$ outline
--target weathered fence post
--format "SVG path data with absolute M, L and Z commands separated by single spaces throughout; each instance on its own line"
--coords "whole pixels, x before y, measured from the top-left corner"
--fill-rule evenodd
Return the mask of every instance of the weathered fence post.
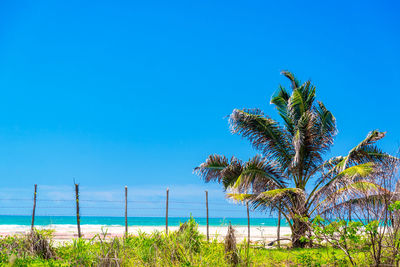
M 349 203 L 349 207 L 348 220 L 351 221 L 352 219 L 352 208 L 351 203 Z
M 280 248 L 280 232 L 281 216 L 281 211 L 279 208 L 278 215 L 278 219 L 277 234 L 277 240 L 278 248 Z
M 36 207 L 37 191 L 37 184 L 35 184 L 34 187 L 34 192 L 33 207 L 32 215 L 31 228 L 32 233 L 34 229 L 34 227 L 35 213 Z
M 75 188 L 76 202 L 76 209 L 77 225 L 78 233 L 78 237 L 81 238 L 81 233 L 80 222 L 80 218 L 79 201 L 79 185 L 77 184 L 75 184 Z
M 168 212 L 169 196 L 169 190 L 167 187 L 166 194 L 166 233 L 168 236 Z
M 127 208 L 128 202 L 127 197 L 128 199 L 128 188 L 129 187 L 125 186 L 125 235 L 129 234 L 128 233 L 128 212 Z
M 208 200 L 208 192 L 207 190 L 205 191 L 206 195 L 206 218 L 207 222 L 206 220 L 207 226 L 207 241 L 209 241 L 209 215 Z
M 248 202 L 246 202 L 247 213 L 248 227 L 248 238 L 247 243 L 248 241 L 248 248 L 250 244 L 250 222 L 249 209 Z

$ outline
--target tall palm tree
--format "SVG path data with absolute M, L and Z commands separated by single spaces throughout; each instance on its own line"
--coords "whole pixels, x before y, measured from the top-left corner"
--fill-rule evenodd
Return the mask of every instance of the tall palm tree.
M 374 143 L 383 138 L 386 133 L 375 130 L 370 132 L 364 140 L 356 146 L 345 156 L 334 157 L 330 159 L 323 158 L 332 145 L 337 131 L 335 118 L 322 102 L 316 101 L 316 87 L 309 81 L 301 83 L 289 72 L 283 70 L 282 74 L 289 79 L 291 86 L 291 91 L 280 86 L 271 99 L 271 104 L 275 105 L 284 125 L 265 115 L 258 109 L 235 109 L 230 116 L 229 121 L 232 133 L 240 135 L 249 140 L 253 147 L 261 153 L 245 163 L 234 157 L 230 159 L 220 155 L 210 155 L 205 162 L 195 169 L 195 172 L 207 182 L 216 181 L 222 184 L 228 198 L 249 203 L 254 209 L 261 210 L 278 209 L 286 219 L 292 231 L 292 247 L 301 247 L 305 245 L 304 238 L 307 233 L 310 220 L 323 209 L 328 207 L 339 194 L 343 202 L 351 198 L 351 192 L 359 190 L 375 190 L 378 186 L 366 178 L 374 174 L 377 164 L 384 164 L 389 155 L 383 152 Z

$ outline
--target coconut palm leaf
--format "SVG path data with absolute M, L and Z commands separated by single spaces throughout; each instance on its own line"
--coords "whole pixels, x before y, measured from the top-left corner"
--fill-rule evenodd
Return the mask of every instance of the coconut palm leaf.
M 340 188 L 336 191 L 331 194 L 327 195 L 327 197 L 322 201 L 318 203 L 314 209 L 315 210 L 323 208 L 323 213 L 327 209 L 326 206 L 333 207 L 337 207 L 337 203 L 345 203 L 348 199 L 359 198 L 361 194 L 363 197 L 381 194 L 386 194 L 390 192 L 382 187 L 376 184 L 366 180 L 359 180 L 361 181 L 356 181 Z
M 371 174 L 374 170 L 374 168 L 375 164 L 372 162 L 369 162 L 365 163 L 346 168 L 347 169 L 342 170 L 336 177 L 331 180 L 332 181 L 339 178 L 344 177 L 348 178 L 353 179 L 356 177 L 361 177 L 363 178 Z
M 195 173 L 204 179 L 205 182 L 216 181 L 224 184 L 225 188 L 228 187 L 231 182 L 237 179 L 240 175 L 242 171 L 242 164 L 239 160 L 234 157 L 229 161 L 225 156 L 215 155 L 210 155 L 207 160 L 198 167 L 194 169 L 194 173 Z
M 380 186 L 376 184 L 369 181 L 364 180 L 360 180 L 350 184 L 340 189 L 333 194 L 336 196 L 346 194 L 350 191 L 354 191 L 355 193 L 370 194 L 377 194 L 377 192 L 381 192 L 387 191 L 387 190 Z
M 311 168 L 312 169 L 317 166 L 322 159 L 319 153 L 312 153 L 316 151 L 314 148 L 314 136 L 312 132 L 312 125 L 315 123 L 313 114 L 309 111 L 303 113 L 296 126 L 296 133 L 292 140 L 295 152 L 291 165 L 291 168 L 295 171 L 299 172 L 298 176 L 305 176 L 304 172 Z
M 288 104 L 288 108 L 291 119 L 296 122 L 300 119 L 302 115 L 306 110 L 306 109 L 303 97 L 299 89 L 294 89 L 290 98 L 289 99 Z
M 240 192 L 247 191 L 258 192 L 263 191 L 267 188 L 280 188 L 285 187 L 286 183 L 280 171 L 276 168 L 276 164 L 259 155 L 256 155 L 245 164 L 240 175 L 230 189 L 235 190 Z
M 292 90 L 293 89 L 294 89 L 300 86 L 300 81 L 297 79 L 295 77 L 291 72 L 287 71 L 281 71 L 282 76 L 283 75 L 291 81 Z
M 370 175 L 375 171 L 374 167 L 374 163 L 367 163 L 356 165 L 348 168 L 342 171 L 336 175 L 332 176 L 328 179 L 327 178 L 328 182 L 324 185 L 320 187 L 317 184 L 314 189 L 310 194 L 307 199 L 307 206 L 310 207 L 316 200 L 320 200 L 316 202 L 321 202 L 321 200 L 330 195 L 332 195 L 339 190 L 353 183 L 361 180 L 366 177 Z
M 386 201 L 393 202 L 397 200 L 400 196 L 398 193 L 391 192 L 386 190 L 386 191 L 375 194 L 368 195 L 355 198 L 351 198 L 345 201 L 343 201 L 334 205 L 330 205 L 330 206 L 318 212 L 320 215 L 325 214 L 332 211 L 332 210 L 337 209 L 345 208 L 351 206 L 361 206 L 365 204 L 365 203 L 378 204 L 382 204 Z
M 236 202 L 244 204 L 244 203 L 248 203 L 250 207 L 254 210 L 264 211 L 269 210 L 279 210 L 284 217 L 287 221 L 290 227 L 292 227 L 292 223 L 290 219 L 291 218 L 290 213 L 291 213 L 290 204 L 288 206 L 283 200 L 284 198 L 289 196 L 289 193 L 285 195 L 284 193 L 280 194 L 280 191 L 288 192 L 291 190 L 287 190 L 288 188 L 283 189 L 275 189 L 278 191 L 275 193 L 271 193 L 271 195 L 275 195 L 275 200 L 271 201 L 267 201 L 267 199 L 258 199 L 259 194 L 237 193 L 227 193 L 226 196 L 227 198 Z M 274 189 L 270 191 L 275 191 Z
M 291 159 L 293 153 L 288 134 L 279 124 L 279 123 L 272 119 L 264 116 L 261 111 L 257 109 L 251 110 L 241 110 L 235 109 L 231 115 L 229 120 L 231 127 L 232 133 L 237 133 L 248 139 L 252 144 L 254 148 L 261 151 L 267 158 L 273 158 L 283 166 L 289 166 Z
M 305 195 L 305 191 L 297 188 L 280 188 L 266 191 L 258 194 L 252 194 L 228 193 L 226 196 L 227 198 L 237 202 L 243 203 L 247 202 L 253 210 L 264 211 L 268 210 L 277 209 L 281 210 L 283 214 L 288 221 L 290 217 L 289 214 L 295 212 L 292 208 L 295 202 L 301 199 L 304 199 Z
M 242 202 L 247 202 L 251 204 L 254 209 L 264 210 L 269 207 L 269 208 L 274 207 L 279 204 L 286 206 L 296 198 L 298 199 L 299 197 L 304 198 L 305 192 L 298 188 L 282 188 L 270 190 L 256 194 L 231 193 L 227 193 L 227 198 L 235 201 Z
M 299 89 L 303 96 L 303 100 L 305 108 L 305 110 L 311 110 L 313 107 L 316 95 L 316 87 L 310 82 L 312 81 L 307 81 L 301 85 Z
M 316 137 L 314 141 L 316 145 L 319 149 L 322 154 L 327 151 L 333 143 L 334 138 L 337 133 L 336 120 L 332 113 L 326 108 L 322 102 L 318 101 L 318 106 L 315 107 L 316 121 L 314 125 L 314 132 L 317 133 Z
M 275 105 L 276 108 L 281 118 L 284 120 L 287 131 L 292 135 L 294 135 L 294 122 L 289 115 L 288 107 L 288 103 L 290 96 L 290 95 L 286 90 L 284 87 L 280 86 L 279 90 L 275 92 L 275 93 L 272 97 L 270 103 Z
M 350 151 L 346 157 L 344 157 L 343 161 L 338 164 L 337 166 L 340 170 L 344 170 L 348 165 L 367 162 L 369 161 L 376 162 L 383 162 L 390 155 L 383 153 L 372 145 L 376 142 L 381 139 L 385 136 L 386 132 L 381 132 L 374 130 L 367 134 L 366 138 Z
M 324 162 L 321 166 L 323 170 L 327 170 L 327 173 L 323 173 L 319 179 L 317 179 L 316 183 L 315 190 L 322 184 L 338 173 L 353 165 L 368 163 L 389 164 L 393 161 L 394 157 L 386 153 L 383 152 L 373 144 L 385 136 L 385 132 L 380 132 L 375 130 L 368 133 L 366 138 L 362 141 L 355 147 L 344 157 L 335 157 L 329 160 Z

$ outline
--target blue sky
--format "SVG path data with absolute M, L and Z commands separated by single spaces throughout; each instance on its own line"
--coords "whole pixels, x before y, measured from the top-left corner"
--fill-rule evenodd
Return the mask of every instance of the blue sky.
M 399 4 L 395 1 L 284 1 L 69 1 L 1 1 L 0 6 L 0 160 L 1 194 L 2 198 L 29 194 L 35 182 L 46 197 L 56 199 L 72 193 L 74 177 L 90 198 L 122 198 L 123 186 L 128 185 L 137 198 L 149 200 L 162 197 L 167 186 L 171 188 L 171 198 L 190 201 L 203 201 L 204 189 L 210 189 L 210 198 L 216 203 L 225 201 L 218 185 L 204 185 L 191 171 L 211 153 L 220 153 L 229 156 L 235 155 L 245 160 L 255 153 L 247 142 L 229 132 L 226 116 L 235 108 L 260 108 L 273 117 L 277 118 L 269 100 L 275 89 L 287 81 L 278 73 L 283 69 L 291 70 L 302 80 L 311 78 L 316 85 L 318 98 L 335 114 L 339 131 L 332 154 L 343 154 L 364 138 L 371 129 L 379 129 L 389 132 L 381 144 L 386 151 L 394 152 L 400 143 L 399 105 L 400 90 L 400 35 Z

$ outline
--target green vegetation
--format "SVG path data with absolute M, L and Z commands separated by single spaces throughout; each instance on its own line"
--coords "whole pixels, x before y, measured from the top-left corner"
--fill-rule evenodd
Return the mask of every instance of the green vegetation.
M 150 234 L 140 233 L 136 236 L 130 235 L 124 238 L 116 238 L 109 240 L 105 240 L 105 233 L 90 240 L 77 239 L 70 243 L 55 247 L 51 239 L 51 232 L 43 231 L 35 231 L 35 235 L 41 238 L 31 239 L 32 235 L 8 237 L 0 239 L 0 265 L 5 266 L 236 266 L 346 266 L 350 262 L 343 251 L 331 247 L 292 249 L 267 249 L 253 243 L 248 251 L 246 241 L 235 245 L 229 244 L 231 250 L 227 252 L 227 244 L 216 240 L 207 243 L 203 236 L 198 232 L 197 225 L 192 218 L 187 223 L 181 226 L 180 230 L 172 233 L 167 236 L 163 233 L 157 232 Z M 360 263 L 359 266 L 368 266 L 367 253 L 359 252 L 354 256 L 354 260 Z M 34 245 L 39 242 L 46 245 L 40 249 Z M 43 251 L 51 251 L 51 257 L 47 257 Z M 236 253 L 235 257 L 226 253 Z M 234 257 L 237 264 L 231 261 Z
M 311 224 L 315 216 L 326 213 L 334 205 L 349 205 L 349 201 L 362 200 L 380 190 L 382 186 L 376 183 L 374 177 L 393 158 L 379 149 L 375 143 L 384 137 L 386 133 L 375 130 L 370 132 L 365 139 L 343 156 L 339 156 L 326 159 L 326 154 L 333 144 L 337 131 L 335 118 L 322 102 L 316 101 L 316 87 L 309 81 L 301 83 L 289 72 L 283 71 L 283 75 L 288 78 L 291 85 L 291 92 L 281 85 L 270 100 L 277 110 L 282 123 L 267 116 L 259 109 L 234 109 L 229 120 L 232 132 L 249 140 L 253 147 L 261 153 L 244 162 L 234 157 L 230 159 L 220 155 L 210 155 L 206 161 L 194 171 L 207 182 L 216 181 L 222 184 L 229 198 L 242 202 L 248 202 L 254 209 L 279 211 L 285 218 L 292 231 L 292 247 L 304 247 L 308 245 L 307 238 L 311 233 Z

